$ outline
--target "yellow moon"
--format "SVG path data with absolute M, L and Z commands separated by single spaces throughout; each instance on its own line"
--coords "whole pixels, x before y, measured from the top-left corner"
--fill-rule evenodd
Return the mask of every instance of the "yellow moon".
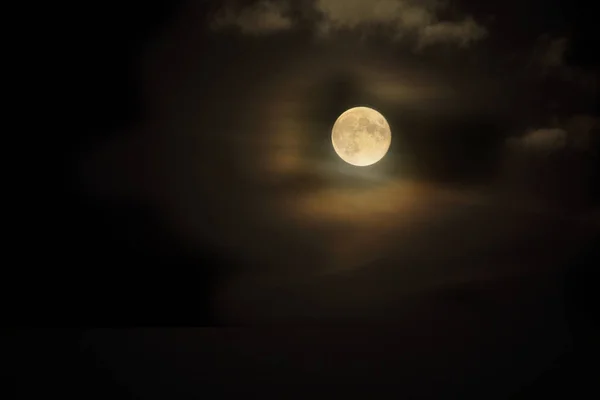
M 391 143 L 391 131 L 388 123 L 381 113 L 375 110 L 367 107 L 356 107 L 348 110 L 341 114 L 336 121 L 332 129 L 332 143 L 335 151 L 341 159 L 350 164 L 357 166 L 366 166 L 371 165 L 381 160 L 388 151 Z

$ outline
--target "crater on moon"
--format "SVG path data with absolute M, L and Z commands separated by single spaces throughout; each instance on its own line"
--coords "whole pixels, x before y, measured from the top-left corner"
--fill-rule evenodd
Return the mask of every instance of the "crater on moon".
M 336 121 L 332 129 L 332 143 L 335 151 L 343 160 L 350 164 L 357 166 L 366 166 L 374 164 L 383 158 L 389 149 L 391 142 L 391 131 L 389 125 L 383 116 L 376 110 L 366 107 L 356 107 L 348 110 L 341 114 Z

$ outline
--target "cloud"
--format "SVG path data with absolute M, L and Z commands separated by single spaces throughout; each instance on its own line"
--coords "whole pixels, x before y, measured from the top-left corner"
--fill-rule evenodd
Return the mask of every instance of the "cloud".
M 576 115 L 562 121 L 557 120 L 554 127 L 531 129 L 522 136 L 507 139 L 500 175 L 502 186 L 512 196 L 518 196 L 519 201 L 528 202 L 537 208 L 544 207 L 580 212 L 597 206 L 597 196 L 593 194 L 597 181 L 596 172 L 598 165 L 598 147 L 600 137 L 598 133 L 598 118 L 587 115 Z
M 597 87 L 598 81 L 598 74 L 590 71 L 587 71 L 576 66 L 568 64 L 566 60 L 566 55 L 569 49 L 569 42 L 567 38 L 563 37 L 551 37 L 548 35 L 542 35 L 538 40 L 533 51 L 533 64 L 536 70 L 541 71 L 542 78 L 554 77 L 573 83 L 585 89 L 593 90 Z
M 231 7 L 226 7 L 217 14 L 211 25 L 212 29 L 217 30 L 234 27 L 240 30 L 241 33 L 251 35 L 260 35 L 273 33 L 291 29 L 293 25 L 293 21 L 286 13 L 287 4 L 283 2 L 262 1 L 249 7 L 238 9 Z
M 312 11 L 317 12 L 320 16 L 315 25 L 316 33 L 321 37 L 327 37 L 337 31 L 346 30 L 360 30 L 367 31 L 373 27 L 391 28 L 393 40 L 408 36 L 416 38 L 418 49 L 437 44 L 454 44 L 464 47 L 484 38 L 487 34 L 486 29 L 469 16 L 457 21 L 442 21 L 438 14 L 444 7 L 443 2 L 432 0 L 418 2 L 410 0 L 315 0 Z M 270 34 L 288 30 L 294 28 L 294 21 L 289 14 L 290 4 L 285 1 L 271 1 L 265 0 L 246 7 L 226 6 L 217 14 L 211 25 L 214 30 L 235 27 L 243 34 L 252 35 Z
M 560 67 L 564 66 L 564 58 L 566 51 L 568 47 L 568 42 L 566 38 L 558 38 L 551 40 L 543 45 L 543 50 L 540 56 L 540 62 L 543 67 L 548 68 L 553 68 Z
M 525 135 L 519 138 L 510 138 L 507 143 L 512 148 L 516 149 L 521 148 L 533 151 L 552 151 L 564 148 L 567 142 L 567 133 L 564 129 L 556 128 L 543 128 L 541 129 L 536 129 L 528 131 Z
M 316 5 L 317 9 L 324 15 L 326 22 L 337 28 L 356 28 L 367 23 L 398 23 L 410 27 L 415 27 L 427 24 L 431 21 L 433 16 L 428 10 L 418 7 L 413 7 L 407 6 L 403 1 L 389 0 L 370 1 L 356 0 L 345 1 L 335 0 L 317 0 Z
M 573 116 L 569 118 L 557 127 L 549 128 L 529 129 L 523 136 L 516 138 L 512 137 L 507 140 L 507 144 L 509 148 L 515 150 L 519 149 L 532 152 L 547 151 L 569 150 L 583 152 L 593 151 L 595 144 L 600 138 L 598 133 L 599 119 L 593 116 L 582 114 Z
M 376 25 L 392 28 L 397 38 L 407 35 L 415 35 L 419 48 L 440 43 L 457 44 L 461 46 L 467 46 L 473 42 L 483 39 L 488 31 L 471 17 L 467 17 L 459 21 L 441 21 L 437 13 L 443 8 L 443 3 L 430 1 L 418 2 L 407 0 L 317 0 L 316 6 L 323 16 L 319 32 L 327 34 L 335 30 L 354 29 L 361 29 Z
M 473 42 L 483 39 L 488 32 L 482 26 L 477 23 L 470 17 L 460 22 L 442 22 L 430 25 L 425 27 L 420 34 L 419 41 L 419 46 L 422 47 L 438 43 L 455 43 L 465 48 Z

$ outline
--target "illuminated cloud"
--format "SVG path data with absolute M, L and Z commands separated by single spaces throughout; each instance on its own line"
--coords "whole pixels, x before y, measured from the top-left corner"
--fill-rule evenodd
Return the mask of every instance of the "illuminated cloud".
M 346 1 L 338 0 L 318 0 L 315 5 L 324 17 L 320 27 L 320 32 L 325 35 L 337 30 L 362 29 L 376 25 L 392 28 L 397 38 L 407 35 L 412 35 L 416 37 L 419 48 L 440 43 L 457 44 L 461 46 L 467 46 L 473 42 L 483 39 L 488 32 L 470 16 L 458 21 L 441 21 L 437 12 L 444 7 L 440 2 L 427 1 L 423 2 L 416 2 L 408 0 L 350 0 Z
M 218 30 L 233 27 L 239 29 L 241 33 L 251 35 L 257 35 L 268 34 L 283 31 L 290 29 L 293 25 L 291 18 L 285 14 L 286 6 L 283 2 L 262 1 L 249 7 L 238 9 L 231 7 L 226 7 L 217 14 L 211 26 L 214 30 Z
M 563 37 L 557 37 L 553 38 L 547 35 L 542 35 L 538 40 L 533 52 L 533 64 L 537 72 L 541 70 L 541 76 L 545 78 L 550 77 L 555 77 L 573 83 L 586 90 L 592 91 L 596 90 L 598 83 L 598 77 L 597 73 L 584 70 L 568 63 L 566 57 L 569 47 L 569 41 Z
M 521 148 L 534 151 L 543 150 L 557 150 L 565 147 L 567 142 L 567 133 L 564 129 L 556 128 L 543 128 L 529 131 L 522 137 L 517 139 L 511 138 L 508 142 L 509 145 L 514 148 Z
M 321 15 L 315 22 L 316 33 L 321 37 L 328 37 L 337 31 L 346 30 L 359 30 L 366 32 L 373 27 L 391 28 L 392 40 L 408 36 L 415 39 L 419 49 L 436 44 L 453 44 L 464 47 L 484 38 L 487 34 L 487 30 L 472 18 L 468 16 L 456 21 L 441 20 L 438 14 L 445 6 L 438 1 L 385 0 L 316 0 L 312 10 Z M 211 25 L 214 30 L 235 27 L 243 34 L 254 35 L 271 34 L 288 30 L 293 28 L 294 22 L 288 12 L 290 8 L 289 3 L 284 1 L 261 1 L 250 6 L 244 7 L 225 6 L 216 16 Z
M 540 151 L 555 151 L 563 149 L 586 152 L 594 149 L 595 143 L 599 140 L 598 127 L 599 127 L 598 118 L 584 114 L 571 117 L 559 127 L 534 129 L 530 130 L 524 135 L 518 138 L 508 138 L 507 143 L 510 149 L 531 151 L 535 152 Z
M 575 115 L 563 121 L 556 121 L 555 127 L 549 128 L 532 129 L 520 137 L 508 138 L 507 145 L 500 178 L 512 197 L 517 196 L 520 202 L 530 202 L 530 206 L 540 210 L 545 207 L 558 208 L 583 211 L 590 207 L 597 207 L 597 199 L 592 195 L 596 180 L 595 173 L 597 169 L 599 136 L 598 131 L 598 119 L 588 115 Z
M 467 18 L 459 22 L 440 22 L 427 26 L 420 32 L 419 41 L 419 46 L 422 47 L 438 43 L 455 43 L 462 47 L 467 47 L 473 42 L 483 39 L 487 33 L 485 29 L 471 18 Z

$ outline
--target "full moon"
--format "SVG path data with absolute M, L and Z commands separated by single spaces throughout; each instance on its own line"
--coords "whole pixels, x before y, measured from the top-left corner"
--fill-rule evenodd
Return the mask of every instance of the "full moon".
M 374 164 L 383 158 L 389 149 L 391 142 L 391 131 L 388 123 L 381 113 L 375 110 L 367 107 L 356 107 L 348 110 L 341 114 L 336 121 L 332 129 L 332 142 L 334 149 L 341 159 L 350 164 L 357 166 L 366 166 Z

